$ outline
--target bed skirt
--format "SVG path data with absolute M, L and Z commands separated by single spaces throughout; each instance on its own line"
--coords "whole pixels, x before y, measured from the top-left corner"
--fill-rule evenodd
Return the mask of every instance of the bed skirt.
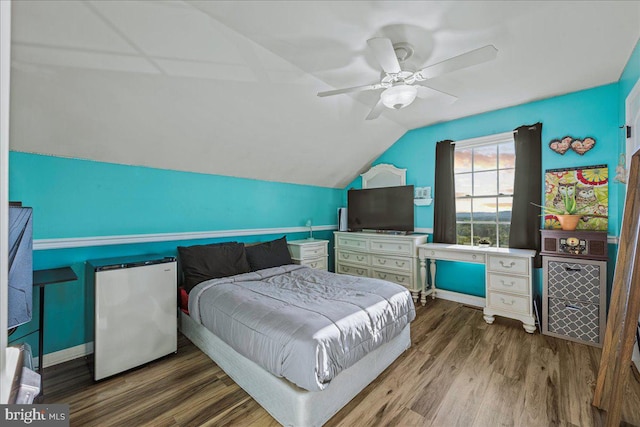
M 281 378 L 277 378 L 252 361 L 242 356 L 210 331 L 182 311 L 180 325 L 182 333 L 207 355 L 230 377 L 251 396 L 281 424 L 287 426 L 321 426 L 334 415 L 390 365 L 410 346 L 410 324 L 397 337 L 368 354 L 354 365 L 338 374 L 325 390 L 312 392 L 304 390 Z

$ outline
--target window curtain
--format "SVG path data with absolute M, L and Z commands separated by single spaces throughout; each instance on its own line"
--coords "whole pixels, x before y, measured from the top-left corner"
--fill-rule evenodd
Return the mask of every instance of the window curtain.
M 452 140 L 446 140 L 436 143 L 436 157 L 434 195 L 434 224 L 433 241 L 437 243 L 450 243 L 455 244 L 457 240 L 456 227 L 455 191 L 454 172 L 454 145 Z
M 541 213 L 540 209 L 530 203 L 541 204 L 542 182 L 541 148 L 542 144 L 541 138 L 542 122 L 534 125 L 522 126 L 514 130 L 515 152 L 515 171 L 512 213 L 509 238 L 509 248 L 533 249 L 538 252 L 534 261 L 535 268 L 541 268 L 540 247 L 540 241 Z

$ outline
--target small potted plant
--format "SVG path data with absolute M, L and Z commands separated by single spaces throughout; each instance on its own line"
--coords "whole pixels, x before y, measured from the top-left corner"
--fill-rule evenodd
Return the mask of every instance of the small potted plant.
M 486 238 L 480 238 L 477 243 L 479 247 L 490 247 L 491 245 L 491 241 Z
M 571 231 L 576 229 L 581 218 L 585 216 L 596 217 L 605 217 L 607 216 L 596 214 L 591 212 L 591 205 L 580 207 L 577 206 L 575 195 L 566 193 L 562 195 L 562 204 L 554 206 L 544 206 L 533 203 L 532 204 L 555 216 L 560 224 L 562 229 Z

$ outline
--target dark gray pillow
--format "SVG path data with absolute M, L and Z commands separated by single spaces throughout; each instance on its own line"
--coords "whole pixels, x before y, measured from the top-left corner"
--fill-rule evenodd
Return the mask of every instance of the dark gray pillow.
M 283 238 L 246 247 L 246 254 L 252 271 L 285 265 L 292 264 L 292 259 L 287 246 L 286 236 L 281 237 Z
M 182 270 L 184 274 L 184 280 L 183 285 L 187 292 L 199 283 L 210 279 L 230 276 L 250 272 L 250 266 L 247 260 L 244 244 L 236 242 L 225 242 L 225 243 L 205 245 L 197 245 L 186 247 L 178 247 L 179 256 Z

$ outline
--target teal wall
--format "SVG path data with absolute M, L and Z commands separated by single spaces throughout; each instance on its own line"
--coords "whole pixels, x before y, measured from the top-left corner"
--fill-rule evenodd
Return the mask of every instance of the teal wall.
M 342 205 L 342 190 L 335 189 L 157 169 L 22 153 L 10 152 L 10 199 L 20 201 L 34 209 L 34 239 L 43 239 L 159 233 L 298 227 L 304 226 L 308 218 L 315 225 L 336 225 L 336 209 Z M 176 255 L 176 246 L 234 240 L 247 242 L 269 240 L 282 235 L 262 235 L 234 238 L 152 243 L 34 251 L 34 269 L 42 269 L 71 265 L 79 278 L 76 282 L 47 286 L 45 300 L 45 354 L 93 341 L 92 294 L 85 287 L 84 261 L 89 259 L 151 253 Z M 33 322 L 20 328 L 11 338 L 19 337 L 36 328 L 38 321 L 36 296 Z M 332 231 L 314 232 L 314 237 L 332 239 Z M 293 233 L 287 236 L 290 240 L 307 238 L 309 233 Z M 37 353 L 37 335 L 32 335 L 29 342 Z
M 619 151 L 618 142 L 618 105 L 619 89 L 617 83 L 569 94 L 455 120 L 409 131 L 373 163 L 391 163 L 398 167 L 407 169 L 407 184 L 419 186 L 434 186 L 435 146 L 436 142 L 447 139 L 460 140 L 511 131 L 519 126 L 543 122 L 542 137 L 542 156 L 543 170 L 556 168 L 604 164 L 608 164 L 610 177 L 618 162 Z M 484 267 L 452 262 L 438 262 L 438 286 L 443 289 L 484 297 Z M 567 135 L 582 138 L 590 135 L 596 139 L 596 146 L 582 157 L 573 151 L 560 155 L 548 149 L 548 144 L 552 139 L 561 138 Z M 416 228 L 433 228 L 433 206 L 416 207 Z M 609 182 L 610 207 L 617 207 L 620 202 L 619 184 Z M 609 235 L 617 235 L 619 230 L 619 220 L 616 214 L 609 219 Z M 361 184 L 358 178 L 349 187 L 360 188 Z

